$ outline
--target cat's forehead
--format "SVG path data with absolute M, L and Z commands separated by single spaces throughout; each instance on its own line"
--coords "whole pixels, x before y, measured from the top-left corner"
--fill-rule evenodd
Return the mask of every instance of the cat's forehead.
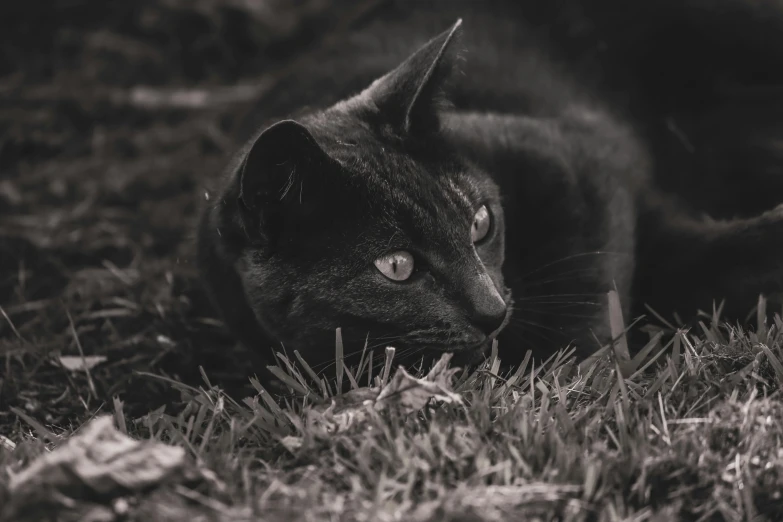
M 436 144 L 426 144 L 414 151 L 404 149 L 397 143 L 390 142 L 381 138 L 373 128 L 361 120 L 338 111 L 331 111 L 308 118 L 307 126 L 327 153 L 341 164 L 345 170 L 344 174 L 349 177 L 358 176 L 369 189 L 379 185 L 386 193 L 390 190 L 402 192 L 420 191 L 431 192 L 444 192 L 459 195 L 461 200 L 470 202 L 469 206 L 473 206 L 476 198 L 486 197 L 496 188 L 485 174 L 456 159 L 450 151 L 439 151 Z
M 448 157 L 439 158 L 436 153 L 430 157 L 414 154 L 395 145 L 372 139 L 365 139 L 354 135 L 343 141 L 337 139 L 328 152 L 343 166 L 343 174 L 365 188 L 367 197 L 377 203 L 385 202 L 401 211 L 407 210 L 423 218 L 444 213 L 471 217 L 479 201 L 486 196 L 479 181 L 467 166 Z
M 375 214 L 371 219 L 378 228 L 399 237 L 407 238 L 420 249 L 443 253 L 459 251 L 469 246 L 469 227 L 476 211 L 485 197 L 462 166 L 452 162 L 424 165 L 405 155 L 387 151 L 379 155 L 366 156 L 354 166 L 354 174 L 360 177 Z M 375 220 L 378 215 L 383 216 L 380 220 Z
M 497 188 L 486 174 L 463 162 L 447 150 L 440 150 L 436 144 L 420 147 L 412 151 L 395 143 L 379 138 L 372 128 L 360 121 L 340 114 L 326 114 L 308 121 L 308 127 L 323 149 L 342 166 L 337 183 L 348 183 L 368 205 L 367 225 L 379 227 L 390 233 L 401 234 L 417 242 L 426 242 L 437 248 L 440 243 L 456 244 L 465 242 L 467 230 L 479 205 L 497 197 Z

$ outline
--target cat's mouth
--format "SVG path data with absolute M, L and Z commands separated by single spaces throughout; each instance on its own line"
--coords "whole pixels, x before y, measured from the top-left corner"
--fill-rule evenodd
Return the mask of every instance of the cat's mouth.
M 463 367 L 478 365 L 488 356 L 492 343 L 492 339 L 488 339 L 481 343 L 470 346 L 461 347 L 455 350 L 454 347 L 443 351 L 451 352 L 454 355 L 451 362 L 453 366 Z
M 492 340 L 488 338 L 479 343 L 467 344 L 443 344 L 431 343 L 423 344 L 417 347 L 409 345 L 398 350 L 401 356 L 398 361 L 402 364 L 413 366 L 422 363 L 426 366 L 430 365 L 439 358 L 442 353 L 452 353 L 451 365 L 458 367 L 470 367 L 481 363 L 490 351 Z
M 428 349 L 439 352 L 454 352 L 455 354 L 476 354 L 480 356 L 487 353 L 495 340 L 510 322 L 513 310 L 513 302 L 507 289 L 504 299 L 507 305 L 505 317 L 500 325 L 495 330 L 490 333 L 482 340 L 478 342 L 466 344 L 449 344 L 430 346 Z

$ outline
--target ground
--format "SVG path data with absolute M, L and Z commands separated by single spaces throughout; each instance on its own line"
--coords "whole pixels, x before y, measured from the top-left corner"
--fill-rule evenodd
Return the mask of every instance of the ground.
M 512 375 L 498 376 L 494 359 L 472 375 L 457 374 L 453 387 L 463 403 L 432 404 L 411 413 L 395 407 L 378 412 L 356 405 L 367 416 L 330 433 L 315 423 L 310 404 L 333 393 L 280 361 L 291 386 L 276 402 L 250 375 L 199 288 L 193 264 L 193 227 L 201 201 L 237 143 L 234 133 L 246 108 L 325 20 L 322 1 L 160 0 L 114 3 L 95 0 L 59 0 L 44 10 L 33 4 L 4 2 L 0 9 L 0 241 L 0 445 L 0 518 L 36 520 L 56 511 L 60 519 L 251 520 L 621 520 L 783 520 L 783 403 L 778 392 L 783 379 L 783 323 L 759 323 L 756 332 L 733 330 L 708 314 L 700 331 L 685 332 L 653 320 L 649 347 L 629 362 L 620 342 L 581 366 L 560 355 L 542 367 L 529 362 Z M 134 439 L 153 439 L 184 449 L 186 460 L 200 479 L 162 480 L 156 486 L 99 494 L 88 487 L 28 499 L 12 487 L 13 477 L 81 432 L 86 422 L 105 412 Z

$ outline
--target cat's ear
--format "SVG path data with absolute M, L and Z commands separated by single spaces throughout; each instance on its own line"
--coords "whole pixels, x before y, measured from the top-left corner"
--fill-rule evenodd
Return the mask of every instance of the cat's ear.
M 270 222 L 284 218 L 291 223 L 298 222 L 300 218 L 312 213 L 318 202 L 323 199 L 323 192 L 331 170 L 337 167 L 337 163 L 321 148 L 308 130 L 298 122 L 291 120 L 283 120 L 269 127 L 257 137 L 240 167 L 239 176 L 239 198 L 247 231 L 265 234 L 271 226 L 280 224 Z
M 406 137 L 436 130 L 438 123 L 438 110 L 445 102 L 444 88 L 445 84 L 454 71 L 458 55 L 455 49 L 461 32 L 461 18 L 451 28 L 428 42 L 395 69 L 375 81 L 363 94 L 369 97 L 378 109 L 380 118 L 399 136 Z

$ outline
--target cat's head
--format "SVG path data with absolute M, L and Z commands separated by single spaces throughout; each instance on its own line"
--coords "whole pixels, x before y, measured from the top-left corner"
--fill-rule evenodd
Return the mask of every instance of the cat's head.
M 324 111 L 270 125 L 252 141 L 237 172 L 225 206 L 236 210 L 230 218 L 243 242 L 236 266 L 248 301 L 265 333 L 288 348 L 300 350 L 311 362 L 333 359 L 335 329 L 341 326 L 344 337 L 353 341 L 345 351 L 360 350 L 369 334 L 369 346 L 379 353 L 384 346 L 396 346 L 400 355 L 436 351 L 455 351 L 474 355 L 483 352 L 508 319 L 511 300 L 501 274 L 504 252 L 504 224 L 498 188 L 486 173 L 463 159 L 440 134 L 438 112 L 442 110 L 444 85 L 452 75 L 456 54 L 454 49 L 460 23 L 427 43 L 397 68 L 372 83 L 365 91 Z

